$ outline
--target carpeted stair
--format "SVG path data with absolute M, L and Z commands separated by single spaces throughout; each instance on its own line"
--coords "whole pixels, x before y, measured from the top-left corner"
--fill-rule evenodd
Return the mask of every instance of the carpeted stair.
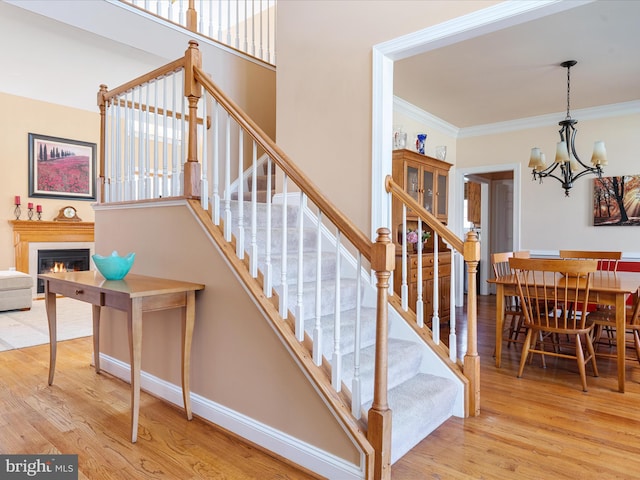
M 389 405 L 393 413 L 392 428 L 392 463 L 400 458 L 431 432 L 451 416 L 457 392 L 456 384 L 448 379 L 420 372 L 425 345 L 396 338 L 390 338 L 388 359 Z M 287 274 L 284 286 L 280 275 L 283 262 L 281 256 L 283 207 L 276 203 L 272 207 L 271 257 L 273 286 L 280 296 L 288 288 L 288 307 L 290 312 L 296 312 L 298 267 L 297 257 L 299 233 L 296 228 L 298 214 L 298 205 L 288 205 L 287 210 Z M 355 278 L 340 278 L 340 352 L 342 356 L 343 384 L 348 388 L 352 388 L 356 309 L 356 296 L 365 292 L 358 292 Z M 360 374 L 363 422 L 367 422 L 367 412 L 373 401 L 375 342 L 375 307 L 363 305 L 361 309 L 361 327 Z M 334 342 L 334 314 L 336 287 L 336 274 L 335 253 L 323 252 L 321 271 L 321 302 L 322 348 L 324 357 L 330 360 L 333 354 Z M 317 235 L 315 226 L 307 220 L 304 235 L 303 277 L 304 281 L 303 298 L 304 329 L 312 339 L 316 321 L 316 251 Z M 259 232 L 257 236 L 259 257 L 259 267 L 264 273 L 264 265 L 266 245 L 266 205 L 258 204 L 256 222 Z M 249 202 L 244 202 L 245 252 L 251 252 L 251 206 Z M 233 218 L 236 218 L 237 202 L 232 202 Z M 233 231 L 237 235 L 238 227 L 234 224 Z

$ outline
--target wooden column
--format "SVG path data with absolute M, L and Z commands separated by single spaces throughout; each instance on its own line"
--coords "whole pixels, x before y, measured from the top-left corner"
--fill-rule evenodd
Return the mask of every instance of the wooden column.
M 389 280 L 395 265 L 395 247 L 391 240 L 390 230 L 386 228 L 377 229 L 378 236 L 372 248 L 371 265 L 377 277 L 377 303 L 376 344 L 373 403 L 368 413 L 368 439 L 375 451 L 374 468 L 374 480 L 391 479 L 391 450 L 392 412 L 388 405 L 388 302 Z
M 184 94 L 187 98 L 189 103 L 189 123 L 188 144 L 187 161 L 184 166 L 184 196 L 188 198 L 199 199 L 201 195 L 201 166 L 198 162 L 197 153 L 197 127 L 198 123 L 197 112 L 198 102 L 202 94 L 202 87 L 197 81 L 194 74 L 194 67 L 202 68 L 201 54 L 198 48 L 198 43 L 193 40 L 189 42 L 189 46 L 185 53 L 185 65 L 184 69 L 185 83 L 185 89 Z
M 468 330 L 467 349 L 464 359 L 464 375 L 468 378 L 470 391 L 468 396 L 469 400 L 468 412 L 470 416 L 476 416 L 480 414 L 480 358 L 478 354 L 477 341 L 477 297 L 476 276 L 477 268 L 480 258 L 480 246 L 477 232 L 473 231 L 469 231 L 464 242 L 463 253 L 468 270 L 467 313 Z

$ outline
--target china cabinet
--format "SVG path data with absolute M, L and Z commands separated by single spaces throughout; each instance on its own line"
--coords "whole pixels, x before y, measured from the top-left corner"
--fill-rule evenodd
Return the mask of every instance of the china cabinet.
M 404 188 L 407 193 L 429 212 L 446 225 L 448 218 L 447 204 L 448 176 L 452 164 L 405 149 L 393 151 L 392 164 L 392 179 Z M 440 239 L 438 243 L 438 282 L 439 316 L 442 323 L 448 322 L 450 310 L 450 291 L 451 253 Z M 422 292 L 424 307 L 425 324 L 430 324 L 433 310 L 434 254 L 434 239 L 432 234 L 424 244 L 422 256 Z M 400 293 L 403 280 L 402 242 L 405 238 L 402 225 L 402 204 L 394 199 L 392 206 L 392 237 L 396 243 L 396 262 L 394 276 L 394 291 Z M 413 244 L 408 244 L 409 250 L 406 263 L 406 272 L 409 306 L 414 311 L 418 295 L 418 254 L 413 251 Z M 417 225 L 417 217 L 412 211 L 407 210 L 407 230 L 415 230 Z M 429 229 L 423 223 L 425 230 Z

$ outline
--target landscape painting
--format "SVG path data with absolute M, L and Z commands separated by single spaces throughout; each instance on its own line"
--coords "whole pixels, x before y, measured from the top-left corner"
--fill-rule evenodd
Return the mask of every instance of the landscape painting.
M 640 226 L 640 175 L 628 175 L 626 176 L 608 177 L 596 178 L 594 182 L 593 210 L 594 226 Z
M 96 200 L 95 187 L 96 144 L 48 136 L 29 133 L 29 197 L 50 197 L 83 200 Z

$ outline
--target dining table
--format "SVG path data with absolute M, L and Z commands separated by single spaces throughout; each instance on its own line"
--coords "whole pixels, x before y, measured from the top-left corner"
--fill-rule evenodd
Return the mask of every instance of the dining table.
M 606 305 L 615 307 L 616 332 L 625 332 L 625 306 L 629 296 L 637 296 L 640 286 L 640 272 L 627 272 L 595 271 L 590 278 L 589 304 Z M 505 296 L 518 296 L 516 275 L 510 274 L 487 280 L 496 285 L 496 337 L 495 360 L 497 369 L 501 367 L 501 359 L 503 336 Z M 625 389 L 625 335 L 616 335 L 616 355 L 618 379 L 618 391 L 623 393 Z

